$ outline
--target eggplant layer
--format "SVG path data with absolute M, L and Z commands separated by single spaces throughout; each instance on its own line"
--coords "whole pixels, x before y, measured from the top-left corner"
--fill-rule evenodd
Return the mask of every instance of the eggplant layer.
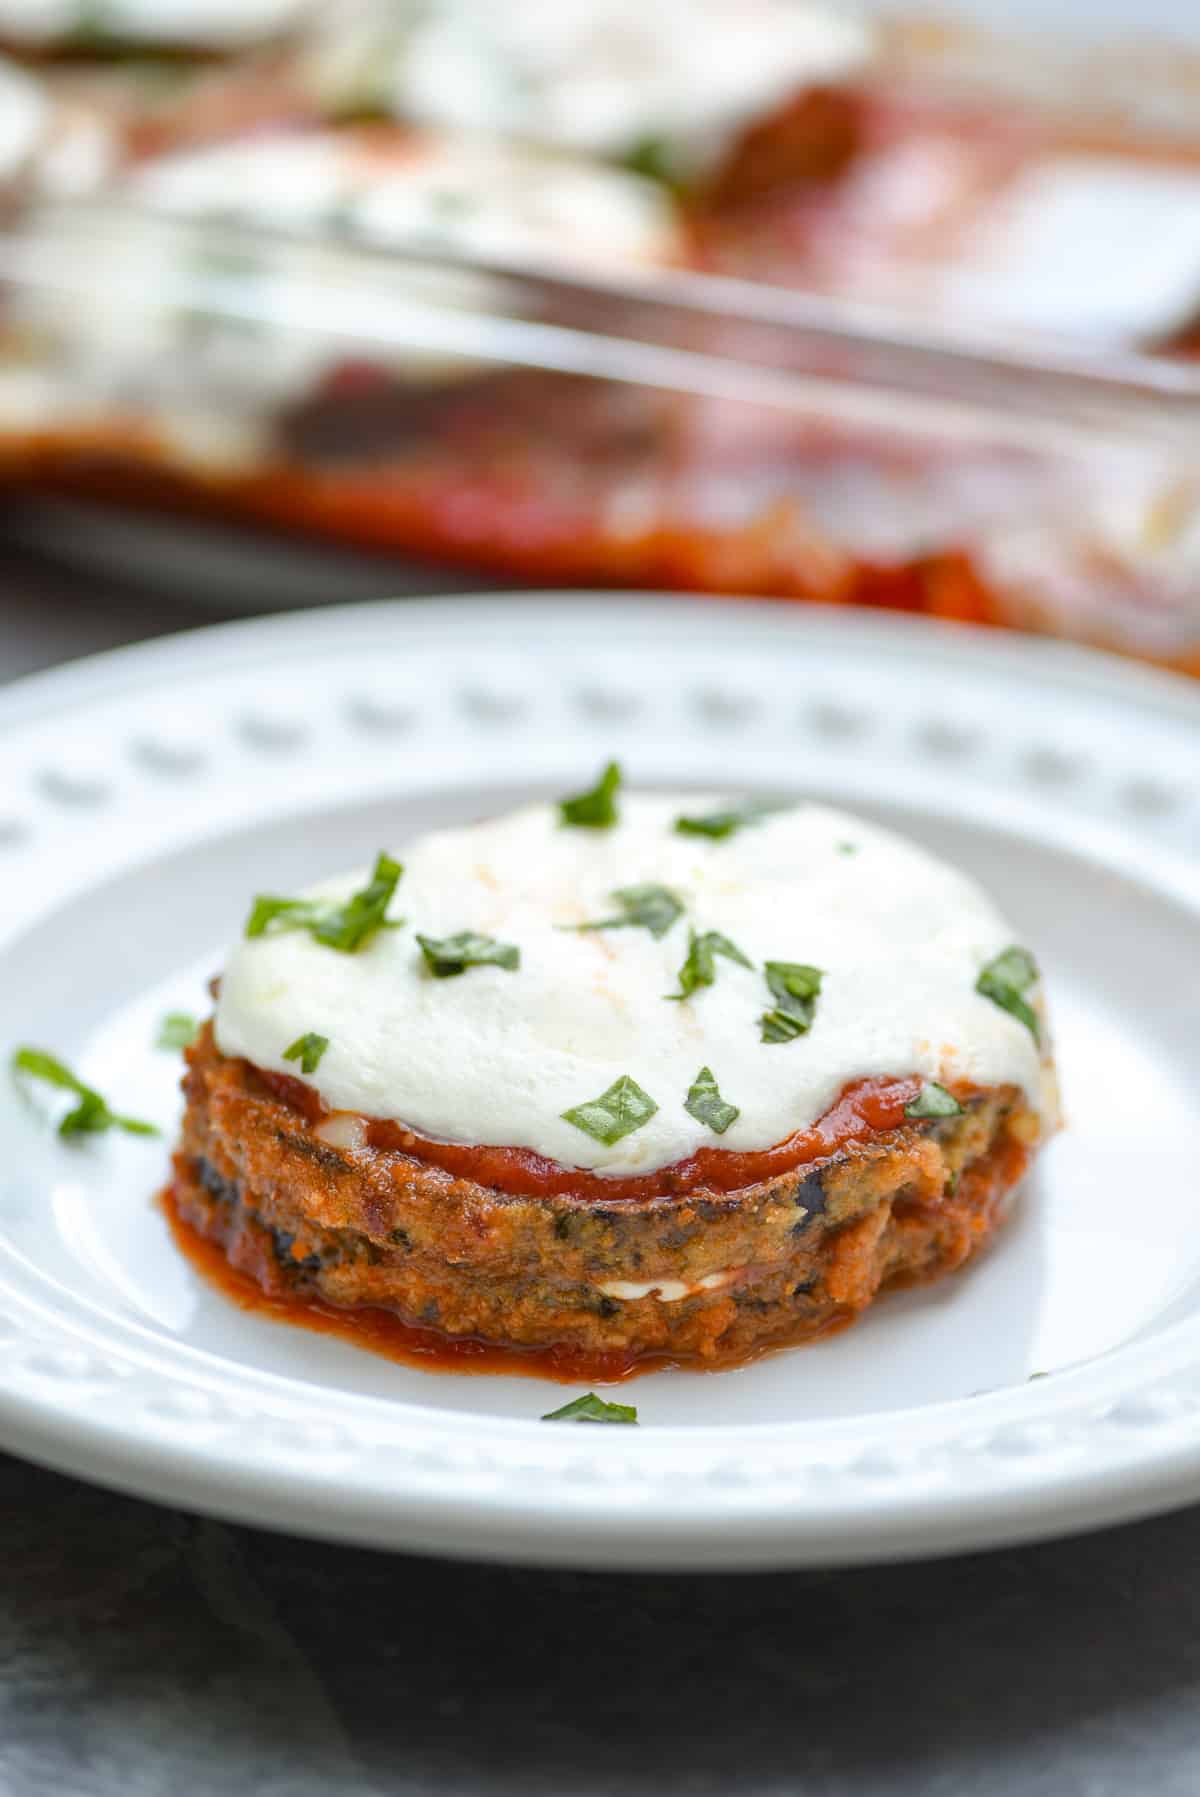
M 513 1196 L 458 1178 L 403 1151 L 333 1146 L 244 1061 L 221 1056 L 207 1027 L 189 1054 L 184 1125 L 175 1164 L 174 1198 L 181 1217 L 273 1296 L 316 1297 L 343 1308 L 384 1307 L 410 1323 L 506 1346 L 722 1361 L 812 1337 L 853 1318 L 886 1286 L 939 1276 L 962 1264 L 989 1239 L 1039 1137 L 1038 1119 L 1015 1089 L 1004 1086 L 973 1095 L 961 1116 L 906 1125 L 736 1192 L 699 1189 L 636 1202 Z

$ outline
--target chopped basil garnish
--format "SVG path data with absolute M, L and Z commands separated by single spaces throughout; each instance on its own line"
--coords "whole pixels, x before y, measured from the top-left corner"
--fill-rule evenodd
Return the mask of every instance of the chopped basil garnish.
M 1036 1043 L 1040 1044 L 1040 1028 L 1037 1014 L 1023 995 L 1039 978 L 1038 968 L 1032 955 L 1025 949 L 1015 945 L 1008 948 L 984 966 L 977 979 L 975 990 L 1018 1019 L 1031 1033 Z
M 256 897 L 244 931 L 247 939 L 294 930 L 307 930 L 318 943 L 342 953 L 354 953 L 361 949 L 379 929 L 398 927 L 398 920 L 386 921 L 386 912 L 403 872 L 403 866 L 383 852 L 378 857 L 369 883 L 342 905 L 320 900 L 292 899 L 270 895 Z
M 319 909 L 316 905 L 310 905 L 307 901 L 293 900 L 273 895 L 260 894 L 255 897 L 245 928 L 246 939 L 252 939 L 270 933 L 277 933 L 285 930 L 306 928 Z
M 635 1406 L 606 1402 L 590 1392 L 541 1417 L 542 1421 L 564 1421 L 606 1424 L 638 1424 L 637 1410 Z
M 437 978 L 447 978 L 462 974 L 470 967 L 492 965 L 511 971 L 520 967 L 520 949 L 515 945 L 503 943 L 489 936 L 463 931 L 449 937 L 438 939 L 418 933 L 417 939 L 429 971 Z
M 852 856 L 858 853 L 858 844 L 848 841 L 839 841 L 836 846 L 838 853 L 844 856 Z
M 744 804 L 701 815 L 682 815 L 676 818 L 674 828 L 677 833 L 703 836 L 714 839 L 723 839 L 743 828 L 760 824 L 768 815 L 790 808 L 786 803 L 775 801 L 751 801 Z
M 315 1072 L 330 1044 L 328 1038 L 312 1032 L 308 1032 L 297 1039 L 284 1053 L 283 1058 L 289 1061 L 300 1060 L 302 1073 L 309 1074 Z
M 621 1076 L 597 1099 L 573 1108 L 562 1114 L 563 1119 L 605 1145 L 612 1145 L 648 1122 L 658 1109 L 657 1104 L 628 1076 Z
M 572 927 L 582 932 L 628 927 L 645 927 L 655 939 L 664 936 L 684 911 L 683 903 L 670 889 L 661 885 L 647 883 L 615 890 L 611 896 L 621 908 L 622 915 L 585 923 Z
M 719 954 L 749 969 L 754 965 L 729 938 L 716 931 L 697 932 L 693 929 L 689 934 L 689 947 L 688 954 L 679 972 L 680 991 L 665 996 L 671 1001 L 684 1001 L 700 987 L 713 985 L 716 975 L 715 957 Z
M 64 1137 L 103 1132 L 113 1128 L 138 1136 L 156 1136 L 161 1133 L 153 1124 L 113 1112 L 99 1093 L 82 1082 L 60 1061 L 45 1051 L 31 1047 L 20 1047 L 12 1056 L 13 1072 L 20 1072 L 72 1093 L 80 1100 L 58 1123 L 58 1133 Z
M 913 1120 L 946 1118 L 963 1114 L 963 1107 L 953 1094 L 940 1084 L 933 1081 L 923 1081 L 917 1097 L 905 1107 L 905 1116 Z
M 787 1042 L 807 1033 L 812 1026 L 823 975 L 821 970 L 810 965 L 769 961 L 764 964 L 767 985 L 777 1004 L 761 1016 L 761 1040 L 765 1043 Z
M 634 174 L 669 185 L 673 180 L 671 150 L 667 137 L 652 133 L 647 133 L 637 139 L 626 151 L 621 159 L 624 167 Z
M 718 1134 L 723 1134 L 740 1114 L 739 1108 L 725 1101 L 721 1095 L 711 1070 L 707 1066 L 701 1068 L 688 1093 L 684 1108 L 694 1117 Z
M 180 1052 L 190 1046 L 195 1040 L 200 1028 L 198 1020 L 190 1014 L 179 1012 L 171 1012 L 164 1015 L 160 1022 L 155 1042 L 156 1048 L 168 1052 Z
M 561 823 L 570 826 L 597 829 L 612 828 L 618 821 L 616 798 L 622 779 L 620 767 L 616 761 L 610 761 L 607 765 L 596 786 L 588 791 L 561 801 L 559 807 Z

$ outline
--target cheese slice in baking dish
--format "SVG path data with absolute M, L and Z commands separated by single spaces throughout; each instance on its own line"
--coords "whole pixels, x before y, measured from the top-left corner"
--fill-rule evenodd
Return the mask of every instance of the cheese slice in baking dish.
M 1082 336 L 1094 340 L 1135 342 L 1170 336 L 1200 311 L 1200 167 L 1152 165 L 1114 156 L 1076 155 L 1055 156 L 1030 166 L 970 228 L 953 263 L 937 281 L 939 309 L 983 323 Z

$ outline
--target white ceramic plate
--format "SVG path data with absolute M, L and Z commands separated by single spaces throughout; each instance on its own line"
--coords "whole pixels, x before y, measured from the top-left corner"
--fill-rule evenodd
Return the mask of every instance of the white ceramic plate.
M 415 829 L 577 786 L 616 752 L 633 780 L 812 793 L 899 825 L 981 876 L 1045 963 L 1070 1126 L 1048 1151 L 994 1252 L 959 1277 L 884 1301 L 850 1332 L 732 1373 L 652 1375 L 624 1389 L 642 1417 L 638 1429 L 543 1425 L 537 1418 L 572 1394 L 536 1380 L 422 1373 L 233 1309 L 178 1258 L 152 1199 L 164 1176 L 166 1145 L 110 1137 L 65 1147 L 26 1098 L 0 1079 L 0 1441 L 17 1451 L 115 1486 L 249 1520 L 380 1545 L 603 1566 L 776 1566 L 932 1553 L 1066 1531 L 1200 1498 L 1200 1075 L 1200 688 L 1053 645 L 798 608 L 570 597 L 402 603 L 243 623 L 96 659 L 0 693 L 0 1008 L 5 1052 L 18 1039 L 53 1047 L 125 1108 L 174 1126 L 178 1064 L 151 1047 L 160 1013 L 204 1008 L 204 989 L 256 888 L 282 889 L 403 842 Z

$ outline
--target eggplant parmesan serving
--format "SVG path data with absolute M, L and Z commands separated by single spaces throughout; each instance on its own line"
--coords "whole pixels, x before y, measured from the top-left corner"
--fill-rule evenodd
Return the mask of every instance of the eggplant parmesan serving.
M 646 1361 L 719 1365 L 822 1334 L 857 1315 L 883 1288 L 948 1273 L 988 1243 L 1035 1151 L 1057 1122 L 1054 1076 L 1037 965 L 987 897 L 965 876 L 890 832 L 817 804 L 625 792 L 615 763 L 589 792 L 425 836 L 367 869 L 293 895 L 260 894 L 219 981 L 216 1011 L 187 1052 L 186 1105 L 170 1210 L 272 1296 L 353 1312 L 375 1308 L 445 1338 L 566 1356 L 619 1375 Z

